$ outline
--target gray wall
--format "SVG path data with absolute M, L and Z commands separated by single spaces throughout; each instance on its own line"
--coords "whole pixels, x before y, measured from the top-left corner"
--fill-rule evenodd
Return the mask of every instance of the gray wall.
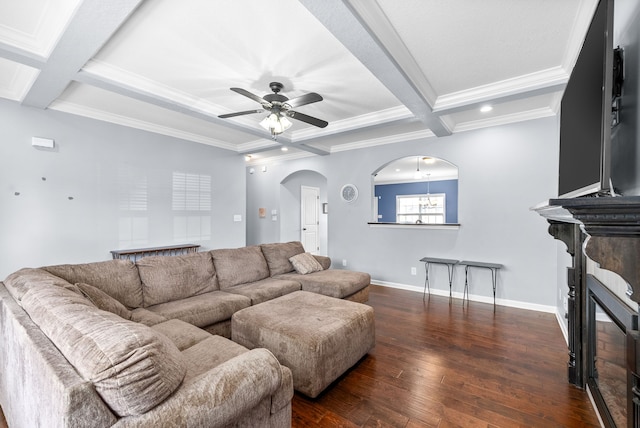
M 614 10 L 614 35 L 613 46 L 621 46 L 624 50 L 624 73 L 625 79 L 623 84 L 620 115 L 620 124 L 612 130 L 612 161 L 611 170 L 612 180 L 615 190 L 619 193 L 626 196 L 640 196 L 640 110 L 639 106 L 640 100 L 640 3 L 636 0 L 616 0 Z
M 110 250 L 174 244 L 187 242 L 199 244 L 205 248 L 236 247 L 245 245 L 245 178 L 243 158 L 236 153 L 199 144 L 52 111 L 43 111 L 21 106 L 12 102 L 0 100 L 0 160 L 0 279 L 21 267 L 105 260 L 111 258 Z M 177 196 L 174 179 L 187 175 L 203 185 L 198 206 L 186 207 L 173 199 Z M 57 143 L 55 149 L 48 150 L 31 147 L 32 136 L 51 138 Z M 234 213 L 242 216 L 242 222 L 234 222 Z
M 320 188 L 320 211 L 323 203 L 327 202 L 327 177 L 314 170 L 283 168 L 283 164 L 267 165 L 266 171 L 260 166 L 247 168 L 247 244 L 252 245 L 273 242 L 286 242 L 301 239 L 301 198 L 300 189 L 302 185 Z M 319 241 L 320 247 L 319 254 L 326 255 L 328 250 L 328 215 L 319 213 Z M 258 214 L 259 208 L 265 208 L 267 213 L 266 218 L 259 218 Z M 273 221 L 271 215 L 272 210 L 276 210 L 278 214 L 277 220 Z
M 290 174 L 300 170 L 313 170 L 327 177 L 328 223 L 328 255 L 332 257 L 335 267 L 341 267 L 342 260 L 347 260 L 347 268 L 369 272 L 374 279 L 392 285 L 406 286 L 421 290 L 424 283 L 424 268 L 418 260 L 425 256 L 462 259 L 502 263 L 506 266 L 499 274 L 497 298 L 534 306 L 541 305 L 554 311 L 557 305 L 558 251 L 556 242 L 547 232 L 547 221 L 529 209 L 557 193 L 558 137 L 557 119 L 553 117 L 457 134 L 451 136 L 335 153 L 328 156 L 306 158 L 268 166 L 264 173 L 259 165 L 247 180 L 247 196 L 249 213 L 259 206 L 280 210 L 279 189 L 281 181 Z M 372 192 L 371 174 L 382 165 L 394 159 L 417 155 L 428 155 L 444 159 L 459 167 L 459 221 L 462 226 L 457 230 L 371 228 L 367 223 L 371 219 Z M 250 214 L 247 219 L 247 243 L 279 241 L 279 228 Z M 471 295 L 491 297 L 490 271 L 472 271 Z M 359 199 L 351 204 L 343 203 L 338 194 L 344 183 L 354 183 L 359 189 Z M 435 267 L 431 276 L 433 287 L 448 291 L 446 270 Z M 454 283 L 454 292 L 462 292 L 465 272 L 457 267 Z M 411 275 L 411 267 L 417 267 L 417 275 Z

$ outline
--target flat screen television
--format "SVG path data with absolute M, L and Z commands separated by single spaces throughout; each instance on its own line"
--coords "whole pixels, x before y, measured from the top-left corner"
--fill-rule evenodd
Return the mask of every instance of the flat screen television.
M 560 117 L 559 183 L 558 188 L 559 197 L 566 198 L 590 195 L 609 194 L 611 187 L 611 119 L 613 76 L 613 0 L 600 0 L 586 35 L 583 45 L 571 74 L 561 102 Z

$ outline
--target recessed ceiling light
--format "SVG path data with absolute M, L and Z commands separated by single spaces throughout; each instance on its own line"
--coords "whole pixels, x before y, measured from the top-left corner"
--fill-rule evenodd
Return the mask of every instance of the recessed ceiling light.
M 283 146 L 281 147 L 281 151 L 286 152 L 290 149 L 287 148 L 289 147 Z
M 249 161 L 251 161 L 251 155 L 245 155 L 244 159 L 248 162 Z
M 395 171 L 395 172 L 399 172 L 402 170 L 400 168 L 396 168 Z
M 493 110 L 493 107 L 490 105 L 485 105 L 480 108 L 480 111 L 484 113 L 489 112 Z

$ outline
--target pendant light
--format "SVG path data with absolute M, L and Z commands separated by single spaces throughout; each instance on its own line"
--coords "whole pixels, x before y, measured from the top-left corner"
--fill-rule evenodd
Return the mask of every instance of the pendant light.
M 420 171 L 420 157 L 417 157 L 417 168 L 415 173 L 414 174 L 414 179 L 421 179 L 422 177 L 422 175 Z
M 430 173 L 428 173 L 426 174 L 427 180 L 427 206 L 429 207 L 433 207 L 437 205 L 430 200 Z

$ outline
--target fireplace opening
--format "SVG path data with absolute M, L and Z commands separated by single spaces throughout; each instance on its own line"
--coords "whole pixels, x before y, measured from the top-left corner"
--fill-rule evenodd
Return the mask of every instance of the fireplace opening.
M 638 322 L 638 314 L 630 308 L 592 275 L 587 275 L 588 300 L 587 325 L 588 342 L 587 347 L 587 361 L 588 373 L 587 384 L 602 420 L 606 427 L 626 427 L 632 387 L 626 363 L 627 353 L 627 331 L 637 330 Z

